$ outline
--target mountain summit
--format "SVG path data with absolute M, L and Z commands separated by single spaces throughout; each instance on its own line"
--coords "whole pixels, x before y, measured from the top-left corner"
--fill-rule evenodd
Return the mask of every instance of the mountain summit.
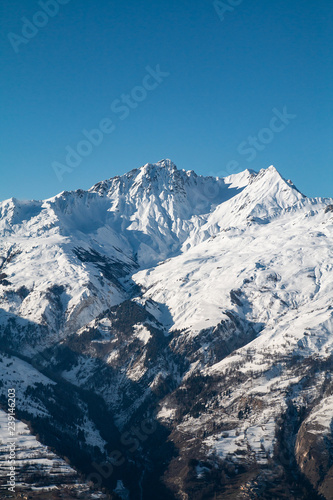
M 8 387 L 16 387 L 17 417 L 26 420 L 44 443 L 72 462 L 95 486 L 132 499 L 166 499 L 263 498 L 332 499 L 333 482 L 332 419 L 333 319 L 332 315 L 333 199 L 305 197 L 272 166 L 257 173 L 249 170 L 223 178 L 207 177 L 179 169 L 168 159 L 95 184 L 91 189 L 64 192 L 44 201 L 20 201 L 14 198 L 0 203 L 0 329 L 2 382 L 0 396 L 4 408 Z

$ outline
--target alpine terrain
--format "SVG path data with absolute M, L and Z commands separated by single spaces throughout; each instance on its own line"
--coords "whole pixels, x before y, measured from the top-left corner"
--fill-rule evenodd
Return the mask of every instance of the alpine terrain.
M 0 468 L 1 498 L 103 498 L 139 500 L 333 499 L 333 199 L 305 197 L 290 180 L 284 180 L 273 166 L 256 172 L 249 170 L 223 178 L 203 177 L 192 171 L 180 170 L 168 159 L 98 183 L 87 191 L 64 192 L 44 201 L 22 201 L 12 198 L 0 203 Z M 16 391 L 16 493 L 8 492 L 7 403 L 8 388 Z

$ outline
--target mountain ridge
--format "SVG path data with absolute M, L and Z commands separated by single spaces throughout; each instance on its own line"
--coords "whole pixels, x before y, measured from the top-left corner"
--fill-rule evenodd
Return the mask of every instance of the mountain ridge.
M 44 201 L 21 202 L 13 198 L 0 203 L 0 349 L 4 356 L 4 385 L 0 387 L 0 403 L 4 405 L 6 384 L 17 384 L 19 417 L 31 420 L 32 427 L 71 461 L 88 476 L 97 472 L 93 464 L 108 462 L 110 450 L 121 449 L 126 462 L 113 476 L 100 479 L 112 494 L 120 480 L 131 498 L 174 498 L 226 498 L 227 494 L 253 498 L 273 498 L 280 484 L 282 498 L 315 498 L 319 494 L 330 500 L 331 462 L 319 463 L 322 451 L 331 458 L 330 410 L 333 387 L 331 378 L 333 337 L 332 297 L 333 217 L 329 208 L 333 199 L 307 198 L 272 166 L 257 173 L 249 170 L 223 178 L 197 176 L 193 171 L 180 170 L 168 159 L 98 183 L 87 190 L 66 191 Z M 139 441 L 134 460 L 122 436 L 146 420 L 155 421 L 155 434 Z M 23 358 L 30 388 L 12 371 L 5 368 L 9 355 L 18 368 Z M 313 432 L 308 415 L 316 415 L 319 430 L 316 438 L 307 438 Z M 63 432 L 71 445 L 67 448 L 53 437 Z M 159 442 L 162 452 L 157 458 L 154 441 Z M 79 449 L 85 452 L 86 463 L 81 463 Z M 94 448 L 92 434 L 99 437 Z M 144 493 L 137 495 L 139 483 Z M 54 401 L 63 409 L 58 413 Z M 36 405 L 44 410 L 36 414 Z

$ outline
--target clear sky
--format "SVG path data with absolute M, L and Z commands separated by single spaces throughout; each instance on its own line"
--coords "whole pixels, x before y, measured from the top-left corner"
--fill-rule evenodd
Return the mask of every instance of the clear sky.
M 43 0 L 1 0 L 1 119 L 0 198 L 40 199 L 50 197 L 61 191 L 89 187 L 98 181 L 165 158 L 171 158 L 179 168 L 192 169 L 201 174 L 221 176 L 248 168 L 256 170 L 273 164 L 284 177 L 292 179 L 300 190 L 310 196 L 333 196 L 332 100 L 333 4 L 330 0 L 229 0 L 217 2 L 202 0 Z

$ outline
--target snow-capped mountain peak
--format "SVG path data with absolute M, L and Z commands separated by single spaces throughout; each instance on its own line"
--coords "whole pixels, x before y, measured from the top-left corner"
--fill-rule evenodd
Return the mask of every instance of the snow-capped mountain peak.
M 116 493 L 144 491 L 147 497 L 165 470 L 163 482 L 182 498 L 191 498 L 193 491 L 199 492 L 197 498 L 225 498 L 226 488 L 252 498 L 276 498 L 276 488 L 283 488 L 283 498 L 314 498 L 308 482 L 309 496 L 302 496 L 302 481 L 297 479 L 297 463 L 315 489 L 331 500 L 330 468 L 333 463 L 331 425 L 333 384 L 328 374 L 332 368 L 333 324 L 332 312 L 333 199 L 306 198 L 272 166 L 257 173 L 250 169 L 224 178 L 206 177 L 177 168 L 170 160 L 162 160 L 98 183 L 88 190 L 65 191 L 45 201 L 20 201 L 14 198 L 0 203 L 0 366 L 3 374 L 0 395 L 5 400 L 7 387 L 17 387 L 19 418 L 30 418 L 50 444 L 76 461 L 84 451 L 93 463 L 106 463 L 106 449 L 122 450 L 129 460 L 118 471 Z M 147 422 L 147 415 L 157 423 L 151 440 L 147 434 L 132 456 L 125 450 L 123 437 L 132 432 L 134 422 Z M 284 449 L 290 454 L 287 463 L 281 457 Z M 155 498 L 167 498 L 154 490 Z M 318 465 L 320 455 L 328 457 Z M 289 468 L 293 475 L 289 485 Z

